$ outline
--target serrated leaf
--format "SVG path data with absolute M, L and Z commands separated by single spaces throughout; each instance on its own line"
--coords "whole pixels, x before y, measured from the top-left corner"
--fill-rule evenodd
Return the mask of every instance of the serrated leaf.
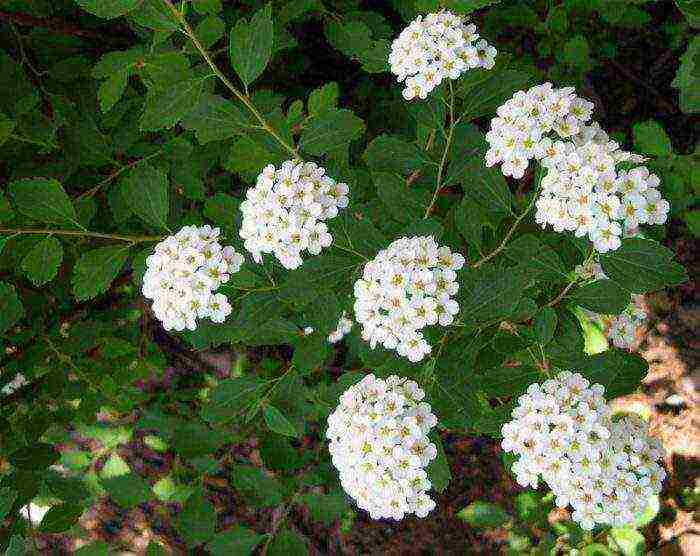
M 309 115 L 313 116 L 323 112 L 336 109 L 339 95 L 339 87 L 337 83 L 333 82 L 326 84 L 310 93 L 307 106 Z
M 261 379 L 253 377 L 239 377 L 221 381 L 215 389 L 211 392 L 209 400 L 202 410 L 202 417 L 207 421 L 213 424 L 225 424 L 245 412 L 251 403 L 258 400 L 264 383 Z
M 519 70 L 503 69 L 497 68 L 493 70 L 478 69 L 469 71 L 458 81 L 457 95 L 464 98 L 463 113 L 471 119 L 491 114 L 508 99 L 512 96 L 514 91 L 526 89 L 533 82 L 533 77 L 529 74 Z
M 238 525 L 234 525 L 229 529 L 215 535 L 213 539 L 208 543 L 207 548 L 213 556 L 248 556 L 252 553 L 254 548 L 258 545 L 265 539 L 265 535 L 259 534 L 245 527 Z
M 637 389 L 648 370 L 648 363 L 641 356 L 621 350 L 613 349 L 591 357 L 578 361 L 572 368 L 593 383 L 602 384 L 605 388 L 605 395 L 607 399 L 611 399 L 632 393 Z
M 387 135 L 381 135 L 371 141 L 363 155 L 366 162 L 373 171 L 388 171 L 395 172 L 407 175 L 431 162 L 427 158 L 425 152 L 413 143 L 409 143 L 399 138 Z
M 532 276 L 546 281 L 561 282 L 567 280 L 567 271 L 558 254 L 551 248 L 541 242 L 535 235 L 530 234 L 526 234 L 517 238 L 509 243 L 505 251 L 506 256 L 518 264 L 519 267 L 526 271 L 530 272 Z
M 98 90 L 98 98 L 100 103 L 100 107 L 103 113 L 109 112 L 120 99 L 125 91 L 129 75 L 127 71 L 120 71 L 113 74 L 102 82 Z
M 207 94 L 202 95 L 199 105 L 181 122 L 186 129 L 194 130 L 198 141 L 202 144 L 225 139 L 237 135 L 242 135 L 249 127 L 248 119 L 242 110 L 235 103 L 216 95 Z
M 429 196 L 425 193 L 411 188 L 404 178 L 394 173 L 382 172 L 376 172 L 371 174 L 377 190 L 377 195 L 382 202 L 387 212 L 396 220 L 404 223 L 415 222 L 421 219 L 429 200 Z
M 269 405 L 265 407 L 263 413 L 264 419 L 269 429 L 273 432 L 286 436 L 295 438 L 298 437 L 298 433 L 293 424 L 274 406 Z
M 75 266 L 72 281 L 72 291 L 78 302 L 93 298 L 107 290 L 112 282 L 124 265 L 128 257 L 129 251 L 128 247 L 118 246 L 100 248 L 84 253 L 77 262 Z
M 514 311 L 522 295 L 529 278 L 524 273 L 512 271 L 506 272 L 493 269 L 479 269 L 466 272 L 460 286 L 459 297 L 460 313 L 463 317 L 463 322 L 470 324 L 482 324 L 507 317 Z
M 151 492 L 151 488 L 148 482 L 137 475 L 131 473 L 123 475 L 101 479 L 101 484 L 110 495 L 115 502 L 124 508 L 131 508 L 149 500 Z
M 14 286 L 4 282 L 0 282 L 0 334 L 4 334 L 7 330 L 16 324 L 24 315 L 24 308 L 18 296 Z
M 52 534 L 64 532 L 77 523 L 78 520 L 84 511 L 84 507 L 80 505 L 70 504 L 63 504 L 51 507 L 42 520 L 39 529 L 42 533 L 47 533 Z
M 326 110 L 315 115 L 306 125 L 302 132 L 300 140 L 300 147 L 306 152 L 313 155 L 321 155 L 334 152 L 346 146 L 353 140 L 361 136 L 364 130 L 364 122 L 350 111 L 344 110 Z
M 615 282 L 607 279 L 603 279 L 588 284 L 576 289 L 570 297 L 573 302 L 596 313 L 617 315 L 623 312 L 630 302 L 630 295 L 628 291 L 624 289 Z
M 173 14 L 162 0 L 141 0 L 141 5 L 138 10 L 134 10 L 130 15 L 136 23 L 145 27 L 167 34 L 171 33 L 179 29 L 179 25 Z
M 672 87 L 679 89 L 679 98 L 681 110 L 686 113 L 693 114 L 700 112 L 700 36 L 695 36 L 689 43 L 687 50 L 680 58 L 680 64 L 675 77 L 672 83 Z
M 456 183 L 465 183 L 469 188 L 473 173 L 474 167 L 483 168 L 482 156 L 478 156 L 481 151 L 485 151 L 485 143 L 483 135 L 475 125 L 467 123 L 457 124 L 453 132 L 453 138 L 448 157 L 450 162 L 444 182 L 444 187 Z M 504 179 L 502 185 L 496 176 L 490 176 L 486 173 L 479 172 L 478 179 L 483 180 L 488 179 L 494 185 L 488 185 L 489 189 L 499 193 L 504 202 L 508 195 L 503 191 L 507 191 Z M 476 164 L 475 156 L 477 156 L 480 163 Z
M 241 199 L 223 193 L 219 193 L 206 199 L 203 211 L 203 215 L 217 225 L 226 228 L 233 228 L 239 213 L 239 208 L 241 203 Z
M 248 21 L 242 18 L 237 23 L 231 30 L 230 37 L 230 56 L 233 67 L 247 88 L 264 70 L 271 57 L 274 38 L 274 29 L 270 3 L 265 8 L 261 9 Z
M 132 169 L 122 182 L 123 189 L 122 194 L 128 202 L 131 209 L 145 222 L 155 228 L 167 229 L 167 224 L 169 209 L 169 186 L 167 174 L 146 162 L 141 162 Z
M 460 172 L 462 184 L 465 191 L 465 198 L 469 198 L 490 212 L 500 214 L 507 214 L 511 212 L 513 197 L 502 174 L 498 169 L 485 167 L 481 158 L 471 157 L 466 164 L 460 165 Z
M 533 334 L 536 341 L 540 344 L 544 345 L 550 342 L 554 335 L 557 326 L 558 318 L 555 310 L 550 307 L 544 307 L 535 317 L 533 325 Z
M 270 545 L 267 552 L 268 556 L 307 556 L 309 553 L 308 548 L 303 538 L 297 533 L 284 527 L 281 531 L 279 531 Z
M 40 286 L 49 282 L 55 277 L 62 261 L 63 257 L 63 249 L 59 240 L 52 236 L 48 236 L 33 246 L 22 261 L 22 268 L 27 276 L 36 286 Z
M 439 493 L 443 493 L 446 489 L 452 477 L 449 465 L 440 437 L 436 435 L 434 442 L 437 449 L 437 453 L 436 457 L 429 465 L 427 469 L 428 477 L 432 484 L 433 489 Z
M 180 515 L 177 526 L 178 531 L 182 536 L 189 547 L 194 547 L 202 544 L 208 541 L 214 536 L 216 525 L 216 513 L 213 505 L 203 496 L 201 492 L 197 492 L 188 498 Z
M 75 0 L 81 8 L 99 17 L 106 19 L 112 19 L 124 15 L 139 5 L 142 0 Z
M 274 479 L 265 474 L 261 469 L 247 465 L 235 465 L 232 469 L 231 485 L 246 498 L 246 502 L 256 508 L 274 506 L 278 505 L 283 500 L 281 485 Z
M 651 240 L 636 238 L 628 238 L 623 240 L 620 249 L 600 255 L 600 261 L 606 275 L 627 290 L 639 294 L 681 284 L 687 280 L 686 270 L 682 266 L 674 261 L 674 253 L 670 250 Z
M 672 147 L 670 139 L 661 125 L 655 121 L 648 121 L 635 124 L 633 128 L 634 144 L 636 149 L 642 153 L 654 155 L 660 157 L 670 156 L 672 153 Z
M 495 504 L 483 501 L 477 501 L 472 503 L 457 514 L 459 518 L 473 526 L 479 528 L 491 528 L 500 527 L 506 524 L 511 518 L 501 507 Z
M 326 35 L 330 43 L 336 48 L 352 59 L 359 61 L 365 71 L 372 73 L 384 72 L 388 69 L 388 58 L 390 50 L 390 43 L 383 39 L 373 39 L 371 30 L 366 23 L 356 20 L 344 21 L 331 21 L 326 27 Z
M 9 186 L 10 192 L 19 211 L 23 214 L 38 221 L 50 223 L 78 225 L 78 216 L 72 203 L 62 186 L 56 179 L 33 178 L 11 182 Z
M 333 522 L 342 517 L 344 513 L 350 509 L 346 497 L 342 491 L 335 491 L 328 494 L 307 493 L 297 498 L 298 502 L 308 507 L 312 520 L 329 526 L 333 524 Z
M 171 128 L 196 108 L 199 103 L 203 90 L 203 80 L 199 78 L 192 78 L 161 90 L 151 90 L 147 96 L 144 113 L 141 119 L 140 125 L 141 131 L 155 131 Z

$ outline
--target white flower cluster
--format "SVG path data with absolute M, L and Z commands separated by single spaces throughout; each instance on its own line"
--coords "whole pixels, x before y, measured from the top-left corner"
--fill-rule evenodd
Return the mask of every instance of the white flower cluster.
M 498 117 L 493 119 L 487 137 L 490 147 L 486 155 L 487 167 L 501 162 L 503 175 L 521 178 L 533 158 L 540 160 L 547 173 L 541 183 L 542 191 L 536 203 L 536 221 L 544 227 L 551 225 L 556 232 L 571 231 L 578 237 L 588 236 L 597 251 L 605 252 L 619 248 L 622 234 L 634 234 L 640 224 L 663 224 L 667 218 L 669 203 L 662 198 L 658 190 L 660 179 L 642 165 L 628 171 L 616 169 L 621 161 L 636 164 L 644 161 L 643 157 L 624 151 L 595 123 L 585 125 L 591 118 L 593 104 L 575 95 L 573 87 L 554 89 L 550 82 L 519 92 L 498 109 Z M 559 136 L 553 139 L 546 134 Z
M 486 165 L 490 167 L 502 162 L 501 170 L 504 175 L 518 179 L 523 177 L 531 159 L 535 158 L 540 160 L 548 156 L 555 156 L 562 147 L 552 141 L 552 135 L 561 139 L 569 138 L 579 133 L 581 126 L 591 118 L 593 104 L 575 95 L 573 87 L 555 89 L 551 83 L 545 83 L 524 91 L 518 91 L 504 104 L 497 109 L 497 117 L 492 119 L 490 129 L 486 136 L 489 146 L 486 156 Z
M 562 372 L 554 379 L 530 386 L 513 412 L 514 419 L 503 426 L 503 449 L 520 457 L 512 466 L 519 484 L 536 488 L 541 477 L 555 495 L 558 507 L 573 506 L 572 518 L 589 531 L 597 524 L 609 524 L 615 527 L 625 526 L 634 521 L 635 515 L 644 510 L 650 496 L 659 493 L 666 473 L 659 463 L 664 454 L 659 441 L 648 436 L 648 425 L 635 416 L 613 420 L 611 411 L 603 396 L 605 388 L 598 384 L 592 385 L 578 373 Z
M 621 314 L 613 316 L 602 315 L 588 310 L 583 310 L 591 319 L 599 321 L 606 329 L 605 334 L 608 339 L 612 341 L 613 345 L 622 349 L 629 349 L 635 341 L 637 330 L 645 324 L 647 316 L 644 306 L 644 295 L 632 294 L 630 304 Z M 600 264 L 593 261 L 587 265 L 576 266 L 575 273 L 584 279 L 607 279 Z
M 288 160 L 278 170 L 272 165 L 266 166 L 259 176 L 255 187 L 248 189 L 245 200 L 240 207 L 243 215 L 242 224 L 239 233 L 247 249 L 258 264 L 262 261 L 262 253 L 272 253 L 286 269 L 296 269 L 303 263 L 302 254 L 305 250 L 314 255 L 319 254 L 323 248 L 331 245 L 333 239 L 324 221 L 335 217 L 340 209 L 348 206 L 348 186 L 325 175 L 325 170 L 314 163 Z
M 425 395 L 415 382 L 393 375 L 383 381 L 370 374 L 343 394 L 338 406 L 328 419 L 328 429 L 326 435 L 330 442 L 329 449 L 334 466 L 338 469 L 341 483 L 344 489 L 357 503 L 359 507 L 369 512 L 372 519 L 392 518 L 398 521 L 408 514 L 414 513 L 419 517 L 425 517 L 436 505 L 426 492 L 432 488 L 425 469 L 438 453 L 436 447 L 426 436 L 438 421 L 429 404 L 421 401 Z
M 452 253 L 448 247 L 438 247 L 433 237 L 415 237 L 397 239 L 364 266 L 363 277 L 354 284 L 355 305 L 354 309 L 358 323 L 362 326 L 362 338 L 370 343 L 373 350 L 378 343 L 387 349 L 396 351 L 414 363 L 422 359 L 432 350 L 421 331 L 424 327 L 439 324 L 445 326 L 451 324 L 459 310 L 459 304 L 452 298 L 459 289 L 456 273 L 464 264 L 465 258 L 457 253 Z
M 336 330 L 332 331 L 328 336 L 327 341 L 332 344 L 339 342 L 342 338 L 350 332 L 352 327 L 353 323 L 347 316 L 347 314 L 344 310 L 338 323 Z
M 12 394 L 29 383 L 26 379 L 25 376 L 18 372 L 15 377 L 0 390 L 0 393 L 7 396 Z
M 457 79 L 462 73 L 475 68 L 491 69 L 495 64 L 496 49 L 478 36 L 476 25 L 465 23 L 462 18 L 448 11 L 444 10 L 424 17 L 419 16 L 409 24 L 393 42 L 389 58 L 392 73 L 396 75 L 399 82 L 405 81 L 403 96 L 407 101 L 417 97 L 423 99 L 446 78 Z
M 201 227 L 186 226 L 174 235 L 168 237 L 157 245 L 153 254 L 146 259 L 146 270 L 143 280 L 142 293 L 147 298 L 153 300 L 153 311 L 166 330 L 196 330 L 198 318 L 208 318 L 216 323 L 222 323 L 231 312 L 232 308 L 225 295 L 215 293 L 221 284 L 228 282 L 231 274 L 239 271 L 244 259 L 232 246 L 222 247 L 218 240 L 220 230 L 206 225 Z

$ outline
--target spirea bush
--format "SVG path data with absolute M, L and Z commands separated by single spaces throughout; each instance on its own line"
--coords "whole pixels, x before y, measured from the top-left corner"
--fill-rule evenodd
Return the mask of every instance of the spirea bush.
M 520 485 L 539 488 L 599 540 L 628 531 L 663 485 L 662 451 L 640 418 L 615 415 L 609 401 L 637 389 L 649 366 L 630 349 L 645 318 L 643 295 L 686 282 L 686 272 L 662 242 L 669 217 L 698 230 L 690 198 L 698 160 L 675 152 L 662 124 L 653 120 L 621 124 L 588 77 L 594 67 L 616 57 L 616 27 L 643 30 L 651 18 L 641 2 L 450 0 L 325 1 L 317 0 L 8 0 L 0 12 L 0 185 L 0 550 L 11 555 L 45 551 L 56 534 L 77 554 L 105 554 L 122 546 L 96 539 L 88 530 L 113 509 L 167 517 L 169 525 L 138 537 L 130 549 L 150 554 L 177 553 L 297 555 L 332 551 L 313 544 L 309 523 L 345 531 L 371 520 L 435 519 L 453 477 L 443 443 L 447 434 L 502 438 L 506 469 Z M 689 22 L 665 31 L 684 52 L 672 84 L 684 113 L 698 113 L 697 38 L 684 42 L 698 11 L 678 0 Z M 474 501 L 459 516 L 476 527 L 513 523 L 507 514 Z M 591 349 L 590 330 L 598 325 L 611 342 Z M 578 550 L 593 539 L 565 533 Z

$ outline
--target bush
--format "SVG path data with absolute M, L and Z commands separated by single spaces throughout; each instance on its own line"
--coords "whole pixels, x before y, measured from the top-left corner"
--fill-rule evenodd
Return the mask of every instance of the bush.
M 342 394 L 368 374 L 407 379 L 396 391 L 419 385 L 425 404 L 410 399 L 401 419 L 434 413 L 438 418 L 423 462 L 433 491 L 444 492 L 452 477 L 440 433 L 499 436 L 526 388 L 568 368 L 605 387 L 608 398 L 635 391 L 648 365 L 628 348 L 640 316 L 637 296 L 685 282 L 686 274 L 662 239 L 664 210 L 615 242 L 540 226 L 541 200 L 558 182 L 544 154 L 528 164 L 492 156 L 496 111 L 517 92 L 548 81 L 596 105 L 580 126 L 600 120 L 606 109 L 592 90 L 588 75 L 617 57 L 626 33 L 644 33 L 658 14 L 643 2 L 422 0 L 374 2 L 171 0 L 10 0 L 1 13 L 0 141 L 3 190 L 0 194 L 0 337 L 4 348 L 0 378 L 0 549 L 19 555 L 50 533 L 84 538 L 81 517 L 102 499 L 125 510 L 157 508 L 173 516 L 175 549 L 224 554 L 306 554 L 308 541 L 289 515 L 298 507 L 324 526 L 353 519 L 355 501 L 345 494 L 325 443 L 325 427 Z M 611 169 L 617 180 L 639 179 L 670 202 L 670 215 L 697 235 L 697 212 L 691 205 L 698 160 L 676 151 L 661 122 L 646 118 L 605 129 L 617 141 L 647 158 L 615 154 Z M 443 8 L 474 22 L 487 43 L 472 40 L 452 60 L 464 68 L 428 86 L 430 70 L 413 77 L 399 55 L 389 60 L 393 40 L 417 16 Z M 698 113 L 697 40 L 684 41 L 699 18 L 692 2 L 677 1 L 686 18 L 667 22 L 662 31 L 681 56 L 673 84 L 686 114 Z M 231 487 L 238 505 L 252 510 L 276 508 L 270 524 L 224 521 L 216 484 Z M 513 519 L 500 507 L 476 501 L 462 515 L 474 527 L 498 526 Z M 612 529 L 615 551 L 639 535 L 632 529 Z M 76 553 L 106 554 L 110 544 L 98 540 Z M 521 528 L 512 546 L 531 550 Z M 578 547 L 593 542 L 578 529 Z M 160 554 L 164 549 L 153 540 L 147 553 Z M 389 71 L 410 73 L 404 85 Z M 618 346 L 609 348 L 601 330 Z

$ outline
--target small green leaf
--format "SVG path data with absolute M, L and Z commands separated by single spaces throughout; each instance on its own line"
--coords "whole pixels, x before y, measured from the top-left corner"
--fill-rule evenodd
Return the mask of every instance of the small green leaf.
M 189 547 L 194 547 L 202 544 L 210 540 L 214 536 L 216 525 L 216 513 L 213 505 L 203 496 L 201 492 L 197 492 L 189 497 L 178 520 L 177 527 L 178 531 L 182 536 Z
M 575 291 L 570 297 L 573 302 L 585 308 L 600 314 L 611 314 L 616 315 L 623 312 L 630 302 L 630 295 L 628 291 L 624 289 L 615 282 L 607 279 L 601 279 L 583 286 Z
M 308 101 L 308 112 L 310 117 L 329 110 L 335 110 L 337 107 L 339 95 L 339 87 L 337 83 L 333 82 L 326 84 L 310 93 Z
M 669 156 L 673 153 L 671 142 L 663 127 L 657 121 L 648 121 L 646 122 L 638 123 L 633 126 L 634 144 L 636 149 L 645 154 L 650 154 L 659 157 Z
M 605 396 L 609 399 L 630 394 L 637 389 L 648 370 L 649 364 L 640 356 L 623 350 L 613 349 L 579 361 L 572 365 L 572 369 L 581 374 L 592 383 L 599 383 L 605 387 Z
M 101 83 L 98 92 L 98 98 L 100 102 L 100 106 L 103 113 L 109 112 L 120 99 L 123 95 L 126 89 L 129 73 L 126 71 L 118 71 Z
M 457 516 L 474 527 L 481 528 L 494 528 L 503 526 L 512 518 L 498 505 L 482 501 L 476 501 L 471 504 L 459 512 Z
M 381 135 L 371 141 L 364 154 L 364 159 L 373 171 L 388 171 L 408 175 L 424 166 L 430 162 L 424 151 L 415 144 L 406 142 L 396 137 L 385 135 Z
M 609 543 L 611 547 L 621 552 L 623 556 L 643 556 L 647 554 L 644 536 L 638 531 L 630 527 L 612 528 L 609 534 Z
M 259 534 L 245 527 L 238 525 L 234 525 L 229 529 L 215 535 L 213 539 L 207 544 L 207 549 L 211 552 L 212 556 L 247 556 L 251 554 L 254 548 L 258 545 L 265 539 L 265 535 Z
M 212 142 L 243 134 L 249 127 L 249 122 L 242 109 L 232 102 L 219 96 L 208 94 L 203 95 L 198 106 L 183 120 L 183 126 L 187 129 L 195 131 L 197 139 L 201 144 Z
M 142 220 L 154 228 L 167 229 L 167 224 L 169 209 L 169 185 L 167 175 L 159 169 L 150 165 L 146 162 L 142 162 L 131 170 L 122 182 L 123 194 L 128 201 L 131 208 Z
M 128 509 L 145 502 L 150 499 L 151 489 L 149 483 L 137 475 L 130 473 L 129 474 L 101 479 L 101 484 L 110 495 L 113 500 L 121 506 Z
M 535 340 L 540 344 L 544 345 L 550 342 L 554 335 L 557 325 L 558 320 L 556 312 L 552 307 L 545 307 L 535 317 L 533 325 L 533 332 Z
M 128 247 L 120 246 L 110 246 L 96 249 L 83 254 L 77 262 L 75 266 L 72 281 L 72 291 L 78 302 L 93 298 L 107 290 L 112 282 L 124 265 L 128 257 L 129 251 Z
M 145 109 L 140 123 L 141 131 L 155 131 L 172 128 L 196 108 L 199 103 L 203 90 L 203 80 L 199 78 L 192 78 L 163 89 L 156 89 L 149 91 L 146 100 Z
M 22 261 L 22 268 L 30 280 L 37 286 L 43 285 L 51 281 L 56 275 L 63 258 L 63 249 L 61 243 L 54 236 L 48 236 L 40 241 L 32 247 Z
M 265 474 L 261 469 L 247 465 L 235 465 L 232 469 L 231 485 L 246 498 L 246 502 L 254 507 L 266 507 L 279 505 L 283 498 L 281 486 L 275 479 Z
M 8 456 L 10 463 L 19 468 L 28 470 L 39 471 L 47 468 L 58 460 L 60 456 L 53 446 L 43 443 L 35 443 L 33 445 L 21 448 L 15 451 Z
M 0 523 L 4 520 L 5 516 L 7 516 L 11 510 L 17 497 L 17 492 L 9 487 L 0 488 Z
M 268 556 L 307 556 L 309 553 L 308 548 L 303 538 L 297 533 L 284 527 L 281 531 L 279 531 L 270 545 L 267 552 Z
M 433 487 L 437 492 L 442 493 L 445 491 L 452 477 L 449 465 L 440 437 L 436 435 L 434 444 L 435 443 L 437 450 L 436 458 L 430 463 L 427 472 Z
M 335 491 L 329 494 L 325 494 L 307 493 L 297 498 L 298 502 L 308 507 L 313 521 L 329 526 L 335 521 L 343 516 L 343 515 L 350 507 L 345 495 L 342 491 Z
M 70 199 L 60 183 L 54 179 L 36 178 L 11 182 L 9 186 L 10 192 L 19 211 L 29 217 L 41 222 L 78 225 L 78 219 L 76 211 Z
M 230 37 L 230 56 L 233 67 L 247 88 L 265 69 L 271 57 L 274 38 L 274 29 L 270 3 L 264 8 L 260 10 L 248 21 L 242 18 L 237 23 L 231 30 Z
M 70 504 L 61 504 L 63 505 L 52 506 L 43 518 L 39 530 L 44 533 L 49 533 L 51 534 L 60 533 L 67 530 L 76 523 L 84 511 L 84 507 L 80 505 Z
M 4 282 L 0 282 L 0 334 L 4 334 L 7 330 L 16 324 L 24 315 L 24 308 L 13 285 Z
M 298 433 L 293 424 L 276 408 L 274 406 L 268 405 L 264 410 L 263 415 L 268 428 L 273 432 L 286 436 L 295 438 L 298 437 Z
M 334 152 L 346 146 L 353 140 L 361 136 L 364 130 L 364 122 L 350 111 L 344 110 L 327 110 L 314 116 L 301 133 L 300 147 L 306 152 L 313 155 L 321 155 Z
M 5 556 L 23 556 L 27 553 L 26 550 L 26 543 L 25 539 L 18 535 L 11 536 L 11 538 L 7 548 L 5 552 Z
M 106 19 L 112 19 L 124 15 L 139 5 L 142 0 L 75 0 L 81 8 L 99 17 Z
M 680 63 L 675 77 L 671 85 L 680 91 L 680 106 L 682 111 L 689 114 L 694 114 L 700 112 L 700 36 L 695 36 L 689 43 L 686 52 L 680 57 Z

